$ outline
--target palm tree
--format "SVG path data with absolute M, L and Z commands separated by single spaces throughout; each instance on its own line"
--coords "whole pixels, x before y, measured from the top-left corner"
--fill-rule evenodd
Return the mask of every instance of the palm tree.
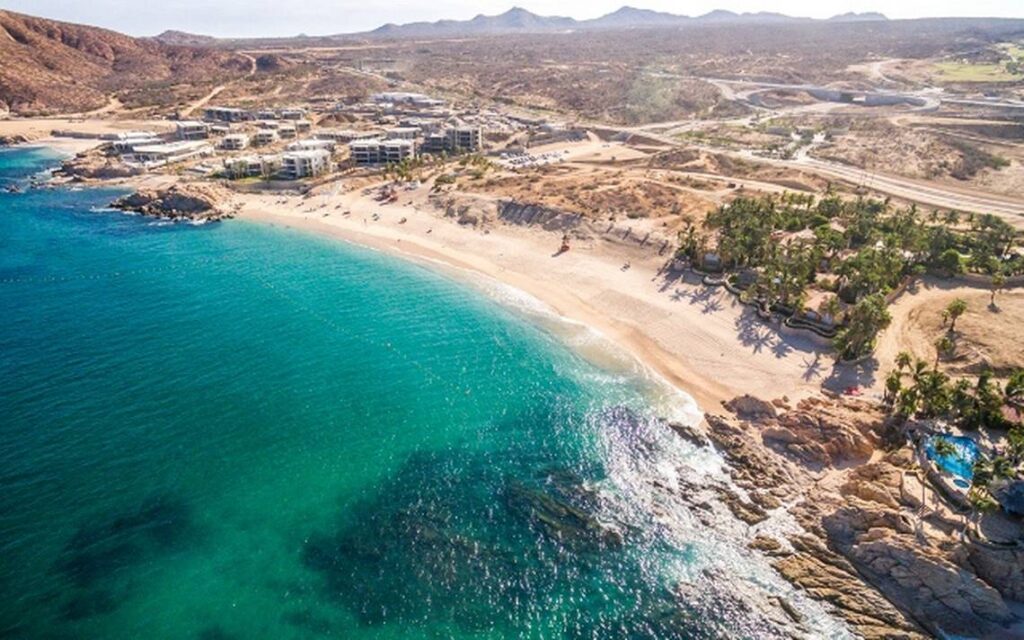
M 968 307 L 967 302 L 960 298 L 956 298 L 947 306 L 943 313 L 943 322 L 950 322 L 949 332 L 954 332 L 956 321 L 966 312 Z
M 1018 409 L 1024 409 L 1024 369 L 1018 369 L 1012 373 L 1006 383 L 1004 390 L 1004 403 Z
M 899 370 L 892 370 L 888 375 L 885 382 L 885 388 L 884 403 L 891 405 L 896 401 L 903 389 L 902 382 L 902 376 Z
M 935 343 L 936 353 L 935 367 L 939 365 L 940 358 L 944 355 L 948 357 L 952 354 L 955 348 L 955 344 L 948 334 L 939 338 Z
M 919 396 L 916 388 L 904 388 L 900 391 L 896 401 L 897 412 L 899 416 L 906 418 L 915 414 L 919 404 Z
M 1019 466 L 1024 459 L 1024 426 L 1018 425 L 1010 429 L 1007 435 L 1007 454 L 1015 466 Z
M 1015 466 L 1010 459 L 1004 456 L 996 456 L 992 461 L 992 474 L 994 478 L 1005 479 L 1011 478 L 1015 476 Z
M 973 470 L 972 485 L 968 492 L 968 501 L 972 509 L 971 520 L 977 519 L 981 514 L 991 512 L 998 509 L 998 503 L 993 499 L 989 490 L 989 486 L 993 478 L 992 464 L 984 459 L 979 459 L 975 464 Z M 969 522 L 965 520 L 965 529 Z
M 1004 288 L 1006 284 L 1006 276 L 1000 272 L 993 275 L 991 285 L 992 287 L 991 292 L 990 307 L 996 308 L 995 300 L 996 294 Z
M 957 449 L 950 441 L 943 437 L 936 437 L 933 444 L 936 455 L 944 457 L 955 456 L 957 453 Z
M 913 361 L 912 355 L 905 351 L 902 351 L 897 354 L 895 361 L 898 368 L 901 372 L 905 369 L 909 369 Z
M 841 358 L 848 359 L 855 359 L 871 351 L 874 347 L 875 341 L 879 332 L 889 326 L 891 322 L 891 315 L 887 310 L 885 301 L 882 295 L 876 293 L 861 299 L 849 312 L 846 325 L 836 337 L 835 344 Z
M 976 401 L 978 426 L 994 427 L 1002 425 L 1005 421 L 1002 414 L 1002 409 L 1005 397 L 1004 392 L 997 383 L 992 383 L 992 372 L 986 369 L 979 376 L 975 386 L 974 395 Z

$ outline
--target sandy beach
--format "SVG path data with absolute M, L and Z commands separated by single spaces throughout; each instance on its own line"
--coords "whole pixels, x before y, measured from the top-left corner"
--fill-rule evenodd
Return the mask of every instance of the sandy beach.
M 71 132 L 84 136 L 98 136 L 102 134 L 136 130 L 151 130 L 165 132 L 173 130 L 170 122 L 150 119 L 134 119 L 130 118 L 116 119 L 100 117 L 72 116 L 60 116 L 62 117 L 12 118 L 0 119 L 0 136 L 22 136 L 34 142 L 62 144 L 70 138 L 53 137 L 53 131 Z
M 556 256 L 562 232 L 500 224 L 486 230 L 461 225 L 429 206 L 418 206 L 424 199 L 404 192 L 397 203 L 383 205 L 356 192 L 336 195 L 325 193 L 308 197 L 246 194 L 234 196 L 240 219 L 302 229 L 416 259 L 423 259 L 488 276 L 536 297 L 562 317 L 585 324 L 610 339 L 698 401 L 701 410 L 713 410 L 723 401 L 745 392 L 764 397 L 800 397 L 816 389 L 832 370 L 831 356 L 808 341 L 786 337 L 764 325 L 724 290 L 701 286 L 692 274 L 685 280 L 666 279 L 660 272 L 669 255 L 659 256 L 657 250 L 598 238 L 586 243 L 576 242 L 569 252 Z

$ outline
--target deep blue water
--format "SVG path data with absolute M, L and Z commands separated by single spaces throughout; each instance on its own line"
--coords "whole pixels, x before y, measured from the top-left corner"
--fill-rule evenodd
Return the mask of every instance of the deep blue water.
M 770 637 L 775 624 L 732 600 L 787 593 L 827 637 L 841 634 L 834 623 L 784 585 L 761 558 L 746 549 L 743 527 L 710 528 L 677 498 L 705 481 L 725 481 L 717 455 L 683 443 L 654 418 L 686 410 L 686 401 L 630 365 L 600 369 L 566 346 L 573 332 L 437 272 L 358 248 L 276 228 L 239 222 L 197 226 L 170 224 L 103 210 L 115 191 L 60 188 L 0 196 L 0 637 L 29 638 L 636 638 Z M 46 150 L 0 151 L 0 181 L 19 183 L 55 160 Z M 703 584 L 685 598 L 676 595 L 679 582 Z

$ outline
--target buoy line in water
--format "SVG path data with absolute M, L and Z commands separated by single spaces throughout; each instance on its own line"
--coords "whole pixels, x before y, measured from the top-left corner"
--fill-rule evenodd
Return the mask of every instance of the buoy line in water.
M 185 263 L 168 265 L 143 269 L 121 270 L 104 273 L 78 274 L 73 275 L 35 276 L 0 278 L 0 285 L 33 284 L 56 284 L 83 281 L 110 280 L 125 277 L 169 272 L 181 269 L 206 266 L 218 262 L 218 258 L 208 258 Z
M 374 341 L 347 329 L 328 317 L 291 295 L 282 288 L 277 286 L 260 275 L 253 273 L 257 280 L 268 290 L 317 321 L 338 333 L 369 346 L 377 348 L 382 348 L 396 355 L 409 365 L 417 369 L 433 382 L 446 387 L 460 395 L 470 395 L 473 391 L 468 387 L 462 387 L 451 382 L 443 376 L 436 373 L 423 363 L 409 356 L 389 342 Z

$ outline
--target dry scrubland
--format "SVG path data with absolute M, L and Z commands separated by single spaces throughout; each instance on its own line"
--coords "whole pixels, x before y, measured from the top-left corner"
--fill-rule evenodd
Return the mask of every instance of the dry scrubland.
M 1024 367 L 1024 342 L 1020 338 L 1021 320 L 1024 316 L 1024 291 L 1018 289 L 997 293 L 995 307 L 990 306 L 991 294 L 976 289 L 952 288 L 945 289 L 932 283 L 933 294 L 924 299 L 911 297 L 897 303 L 898 313 L 905 318 L 896 328 L 894 335 L 896 349 L 910 353 L 919 359 L 937 363 L 941 369 L 953 375 L 976 375 L 987 369 L 1003 377 L 1013 370 Z M 952 352 L 939 355 L 935 343 L 948 334 L 949 324 L 943 317 L 943 311 L 956 298 L 966 301 L 969 309 L 956 323 L 952 336 L 954 347 Z
M 62 112 L 82 112 L 103 107 L 114 93 L 122 104 L 132 106 L 171 105 L 201 96 L 217 83 L 241 76 L 249 70 L 250 62 L 243 57 L 227 51 L 170 46 L 155 41 L 135 38 L 107 30 L 64 23 L 0 11 L 0 108 L 23 114 Z

